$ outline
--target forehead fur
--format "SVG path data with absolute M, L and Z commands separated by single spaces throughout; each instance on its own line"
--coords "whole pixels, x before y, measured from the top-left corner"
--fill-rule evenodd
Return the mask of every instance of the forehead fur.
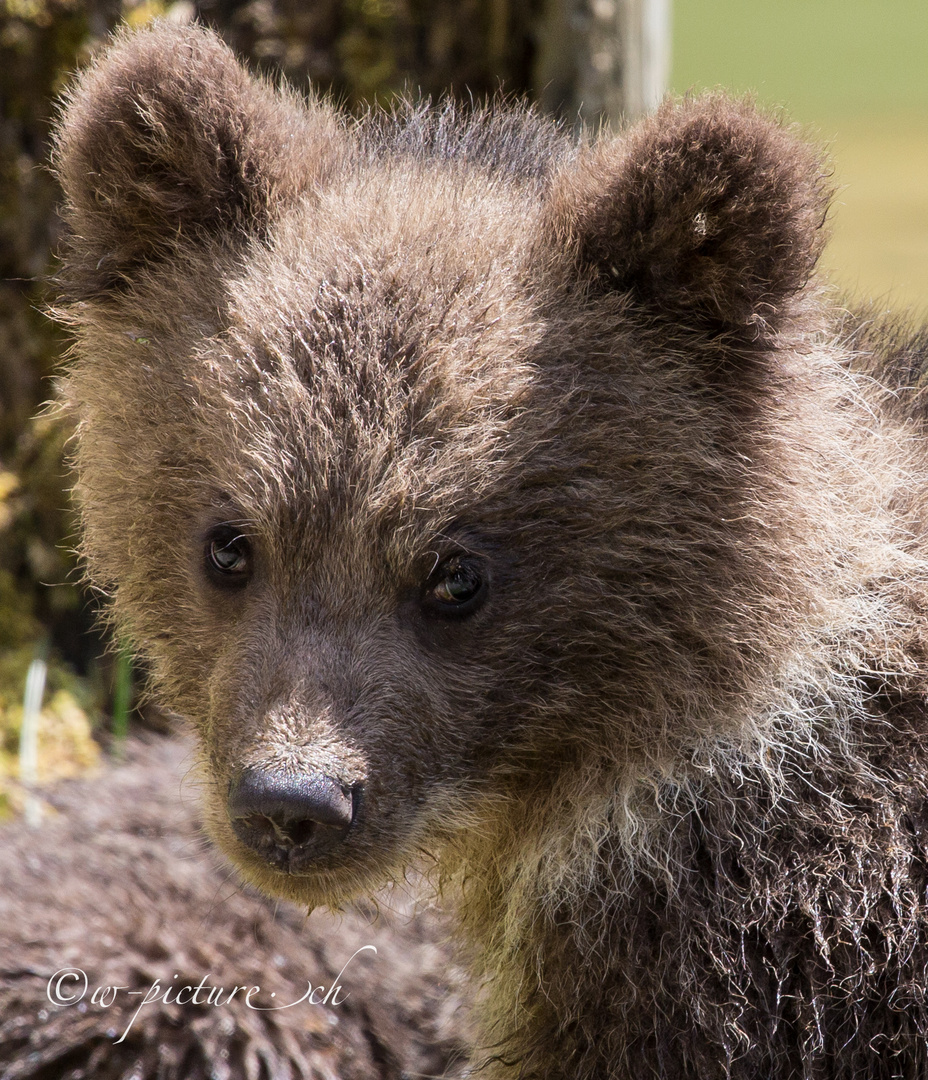
M 347 176 L 343 184 L 316 199 L 301 201 L 217 283 L 225 295 L 218 317 L 191 349 L 192 308 L 178 304 L 154 317 L 140 312 L 140 328 L 127 335 L 120 319 L 107 344 L 126 358 L 118 378 L 135 384 L 126 393 L 137 401 L 154 375 L 145 354 L 158 366 L 159 394 L 150 396 L 158 443 L 132 447 L 124 469 L 142 468 L 150 476 L 180 469 L 196 477 L 186 490 L 191 509 L 234 491 L 236 495 L 221 512 L 277 529 L 282 522 L 312 523 L 314 532 L 338 519 L 357 532 L 363 520 L 396 528 L 413 520 L 431 530 L 450 520 L 464 504 L 472 506 L 520 469 L 516 421 L 523 417 L 533 369 L 529 359 L 543 332 L 543 321 L 524 291 L 538 211 L 521 190 L 488 181 L 456 166 L 392 159 L 375 171 Z M 98 433 L 111 423 L 99 413 L 93 422 Z
M 401 162 L 348 181 L 312 206 L 299 206 L 282 221 L 272 240 L 229 285 L 229 329 L 219 340 L 213 369 L 227 394 L 259 430 L 284 425 L 277 454 L 299 447 L 304 460 L 292 464 L 311 478 L 336 473 L 366 506 L 389 499 L 391 485 L 406 502 L 417 503 L 427 492 L 444 504 L 451 495 L 447 485 L 479 491 L 478 471 L 498 458 L 491 445 L 518 411 L 529 374 L 527 360 L 541 333 L 537 310 L 523 292 L 537 211 L 521 191 L 494 185 L 456 168 L 427 169 L 417 162 Z M 454 458 L 454 478 L 443 475 L 445 457 Z M 261 397 L 269 392 L 278 398 L 273 408 Z

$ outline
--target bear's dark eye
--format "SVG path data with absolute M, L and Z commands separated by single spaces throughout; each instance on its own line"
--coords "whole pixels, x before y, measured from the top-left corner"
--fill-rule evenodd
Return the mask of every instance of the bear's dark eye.
M 227 526 L 217 526 L 207 535 L 205 547 L 205 562 L 209 577 L 216 584 L 223 586 L 242 586 L 249 580 L 252 570 L 252 556 L 250 543 L 238 528 Z
M 461 556 L 454 556 L 440 564 L 430 576 L 426 585 L 425 600 L 427 606 L 438 613 L 456 616 L 467 615 L 476 610 L 484 600 L 487 590 L 486 575 L 476 560 Z

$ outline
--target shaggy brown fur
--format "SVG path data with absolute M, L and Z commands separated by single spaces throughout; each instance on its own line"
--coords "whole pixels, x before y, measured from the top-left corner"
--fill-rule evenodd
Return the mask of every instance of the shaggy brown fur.
M 312 906 L 370 890 L 429 852 L 485 987 L 481 1053 L 495 1078 L 914 1077 L 928 1074 L 928 887 L 923 406 L 915 389 L 925 349 L 835 313 L 813 279 L 828 191 L 818 158 L 776 121 L 718 95 L 670 104 L 622 138 L 576 144 L 531 115 L 502 109 L 471 117 L 412 109 L 352 126 L 250 79 L 209 33 L 161 27 L 119 40 L 73 90 L 59 130 L 58 158 L 73 235 L 65 269 L 78 344 L 67 390 L 81 429 L 77 459 L 90 571 L 153 666 L 161 694 L 198 729 L 213 835 L 255 885 Z M 354 817 L 340 844 L 263 850 L 234 826 L 226 801 L 245 775 L 323 776 Z
M 130 744 L 128 764 L 93 779 L 61 785 L 49 795 L 60 816 L 46 818 L 40 831 L 18 823 L 0 829 L 0 1080 L 252 1080 L 397 1080 L 414 1075 L 460 1075 L 465 1034 L 460 979 L 441 942 L 446 935 L 433 915 L 378 919 L 350 909 L 340 916 L 306 915 L 280 904 L 269 905 L 237 885 L 228 868 L 206 850 L 192 813 L 197 795 L 181 779 L 189 768 L 189 747 L 161 739 L 152 745 Z M 310 980 L 314 986 L 341 984 L 338 1003 L 260 1012 L 227 995 L 235 985 L 261 986 L 260 1005 L 297 1002 Z M 152 1001 L 132 1016 L 156 979 L 162 988 L 198 984 L 205 975 L 208 987 L 225 987 L 220 1006 Z M 51 975 L 67 966 L 85 971 L 90 986 L 81 1005 L 55 1006 L 46 995 Z M 114 1002 L 104 1007 L 90 1000 L 94 988 L 122 986 Z M 355 949 L 375 945 L 357 956 L 339 980 L 339 970 Z M 64 980 L 63 993 L 73 993 L 78 983 Z

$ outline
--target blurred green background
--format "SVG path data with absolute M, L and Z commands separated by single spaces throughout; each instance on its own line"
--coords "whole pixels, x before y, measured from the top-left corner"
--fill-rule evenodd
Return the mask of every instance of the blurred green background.
M 839 192 L 831 219 L 833 235 L 824 262 L 834 281 L 852 294 L 896 308 L 913 308 L 921 317 L 928 313 L 928 0 L 673 0 L 673 43 L 672 88 L 678 92 L 716 86 L 755 93 L 762 103 L 785 108 L 832 155 Z

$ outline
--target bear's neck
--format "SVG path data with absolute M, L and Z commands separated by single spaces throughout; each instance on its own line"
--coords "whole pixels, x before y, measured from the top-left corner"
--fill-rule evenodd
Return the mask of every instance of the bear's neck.
M 711 1045 L 717 1055 L 709 1074 L 743 1077 L 772 1074 L 774 1058 L 794 1059 L 799 1071 L 805 1050 L 795 1008 L 812 1010 L 838 967 L 850 982 L 858 973 L 853 955 L 834 955 L 820 929 L 843 895 L 874 898 L 843 913 L 845 933 L 864 937 L 874 920 L 894 859 L 919 859 L 917 836 L 928 834 L 928 762 L 916 729 L 922 722 L 916 700 L 895 688 L 847 678 L 798 694 L 796 673 L 792 698 L 739 739 L 728 735 L 693 743 L 688 760 L 633 777 L 607 776 L 603 765 L 570 766 L 546 789 L 525 789 L 468 825 L 468 838 L 449 856 L 460 891 L 458 914 L 484 994 L 479 1009 L 481 1043 L 476 1060 L 488 1060 L 486 1076 L 539 1080 L 637 1080 L 644 1075 L 674 1078 L 702 1075 L 695 1060 Z M 901 902 L 893 908 L 891 935 L 913 938 L 919 909 Z M 838 863 L 826 890 L 822 888 L 822 842 Z M 793 958 L 814 940 L 813 961 L 799 972 Z M 875 850 L 868 820 L 881 822 L 882 841 Z M 887 967 L 902 967 L 903 960 L 887 946 Z M 912 778 L 900 787 L 900 769 Z

